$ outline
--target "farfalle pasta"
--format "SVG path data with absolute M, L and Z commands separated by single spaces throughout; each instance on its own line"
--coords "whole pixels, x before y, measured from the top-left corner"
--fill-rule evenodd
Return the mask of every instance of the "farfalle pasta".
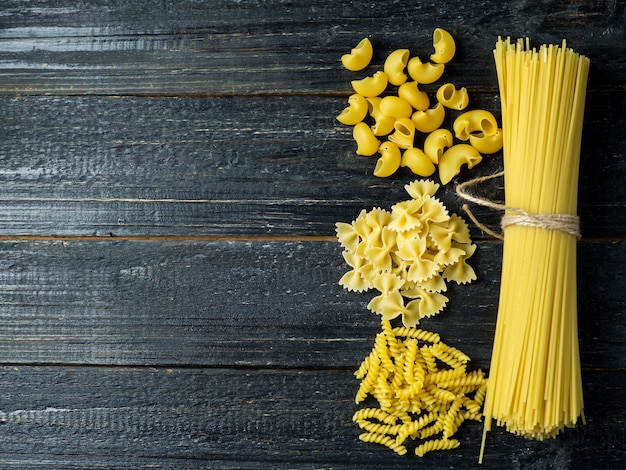
M 424 318 L 437 314 L 446 306 L 448 299 L 442 292 L 446 291 L 446 281 L 453 281 L 460 284 L 470 282 L 477 277 L 467 260 L 473 255 L 475 248 L 470 239 L 468 226 L 459 215 L 449 213 L 445 206 L 434 196 L 440 185 L 428 180 L 417 180 L 405 187 L 411 198 L 393 205 L 390 211 L 379 208 L 362 212 L 351 224 L 336 223 L 337 238 L 345 250 L 344 258 L 351 269 L 338 281 L 345 289 L 359 292 L 374 289 L 380 293 L 368 303 L 368 308 L 388 320 L 400 317 L 405 326 L 414 327 Z M 399 159 L 399 152 L 394 152 L 395 157 Z
M 363 78 L 351 81 L 354 92 L 348 100 L 349 104 L 336 118 L 343 124 L 362 127 L 355 134 L 358 155 L 371 156 L 381 152 L 372 174 L 378 177 L 390 177 L 403 167 L 424 178 L 433 175 L 445 151 L 455 145 L 454 138 L 467 142 L 478 154 L 492 154 L 502 149 L 503 135 L 492 114 L 482 110 L 472 110 L 461 115 L 454 122 L 454 135 L 442 127 L 449 113 L 465 110 L 470 103 L 467 89 L 447 82 L 433 92 L 420 89 L 421 84 L 430 85 L 443 77 L 445 66 L 455 55 L 456 44 L 449 32 L 437 27 L 433 34 L 433 46 L 435 50 L 428 61 L 423 61 L 418 57 L 411 57 L 410 49 L 397 49 L 390 52 L 383 64 L 383 69 Z M 342 61 L 348 70 L 357 70 L 352 64 L 370 52 L 371 42 L 363 40 L 350 54 L 342 56 Z M 447 157 L 445 168 L 439 170 L 439 175 L 446 175 L 441 181 L 445 185 L 459 173 L 462 165 L 455 165 L 460 162 Z M 394 143 L 401 149 L 400 159 L 382 153 L 385 138 Z M 473 157 L 467 163 L 468 169 L 478 163 L 482 158 Z M 363 125 L 370 127 L 371 133 L 365 131 Z M 458 148 L 450 155 L 458 155 Z M 423 158 L 425 153 L 430 162 Z M 374 149 L 376 142 L 379 149 Z M 474 125 L 480 126 L 474 130 Z

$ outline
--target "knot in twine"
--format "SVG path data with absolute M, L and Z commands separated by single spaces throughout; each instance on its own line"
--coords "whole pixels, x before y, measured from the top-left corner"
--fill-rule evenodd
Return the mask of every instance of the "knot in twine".
M 469 194 L 466 190 L 467 188 L 504 175 L 504 170 L 494 174 L 476 178 L 460 184 L 456 185 L 456 192 L 461 198 L 474 203 L 500 211 L 512 212 L 516 214 L 506 214 L 501 219 L 501 228 L 504 232 L 505 228 L 512 225 L 519 225 L 559 231 L 572 235 L 578 239 L 581 237 L 579 223 L 579 217 L 575 215 L 565 214 L 532 214 L 522 209 L 501 204 Z M 463 209 L 474 223 L 482 230 L 498 239 L 503 240 L 503 235 L 495 232 L 479 222 L 470 210 L 467 204 L 463 204 Z

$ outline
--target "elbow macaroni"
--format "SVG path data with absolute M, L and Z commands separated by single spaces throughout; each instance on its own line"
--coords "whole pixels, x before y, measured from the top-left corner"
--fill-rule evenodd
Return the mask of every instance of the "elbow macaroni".
M 446 150 L 441 157 L 439 163 L 439 173 L 442 184 L 446 184 L 454 178 L 460 172 L 462 165 L 467 164 L 467 167 L 471 169 L 483 159 L 479 152 L 475 148 L 468 144 L 456 144 Z
M 376 137 L 370 127 L 365 122 L 358 122 L 353 129 L 353 137 L 357 144 L 356 154 L 364 156 L 372 156 L 377 152 L 380 145 L 380 141 Z
M 341 57 L 342 64 L 347 69 L 353 71 L 358 71 L 363 69 L 369 65 L 373 55 L 373 48 L 369 38 L 365 38 L 360 41 L 356 47 L 352 49 L 350 54 L 346 54 Z
M 434 62 L 440 64 L 444 64 L 450 61 L 454 56 L 456 49 L 455 41 L 454 40 L 450 33 L 445 30 L 440 28 L 435 28 L 433 36 L 433 45 L 435 52 L 429 58 Z
M 425 91 L 419 90 L 417 81 L 412 81 L 410 82 L 406 82 L 401 85 L 398 90 L 398 96 L 408 102 L 414 109 L 423 111 L 429 108 L 430 104 L 430 100 L 427 93 Z
M 403 153 L 401 161 L 401 166 L 409 168 L 414 174 L 426 177 L 432 175 L 435 171 L 435 165 L 421 149 L 414 147 L 408 149 Z
M 406 149 L 413 147 L 415 136 L 415 126 L 413 122 L 410 118 L 400 118 L 395 121 L 394 126 L 395 132 L 389 136 L 389 141 L 396 143 L 399 148 Z
M 354 90 L 358 93 L 366 97 L 370 97 L 379 96 L 385 89 L 388 83 L 388 79 L 385 73 L 381 71 L 378 71 L 371 76 L 358 80 L 354 80 L 351 82 Z
M 424 152 L 434 164 L 438 164 L 441 157 L 446 149 L 452 146 L 453 140 L 452 134 L 449 130 L 442 128 L 433 131 L 427 136 L 424 142 Z
M 447 83 L 438 87 L 435 92 L 420 90 L 420 84 L 434 83 L 443 76 L 445 66 L 455 55 L 456 45 L 452 36 L 445 29 L 435 28 L 433 35 L 433 46 L 435 50 L 428 62 L 422 62 L 419 57 L 410 57 L 409 49 L 397 49 L 390 52 L 384 61 L 383 69 L 363 78 L 351 81 L 354 93 L 348 98 L 348 104 L 336 118 L 341 123 L 354 126 L 353 137 L 357 144 L 356 154 L 370 156 L 380 152 L 374 171 L 375 176 L 390 176 L 400 167 L 404 167 L 416 174 L 429 177 L 439 168 L 439 178 L 444 185 L 452 180 L 466 163 L 469 169 L 481 161 L 482 156 L 498 152 L 503 146 L 502 130 L 491 113 L 480 109 L 456 114 L 451 131 L 442 127 L 449 112 L 463 111 L 469 105 L 469 96 L 466 88 Z M 364 37 L 349 54 L 342 55 L 342 63 L 349 70 L 361 70 L 368 66 L 373 56 L 373 49 L 370 40 Z M 462 250 L 450 250 L 445 257 L 438 257 L 433 261 L 439 263 L 449 263 L 462 256 Z M 416 276 L 429 270 L 424 264 L 407 267 Z M 431 278 L 429 288 L 437 289 L 444 280 L 440 276 Z M 426 304 L 434 301 L 426 296 L 419 296 L 415 302 L 421 302 L 427 311 Z M 450 277 L 463 278 L 462 267 L 457 267 L 455 275 L 449 269 Z M 454 138 L 467 142 L 455 145 Z M 388 89 L 389 85 L 395 86 L 396 93 Z M 380 247 L 381 257 L 384 250 Z
M 424 133 L 429 133 L 439 128 L 442 124 L 445 118 L 445 109 L 441 103 L 437 103 L 435 106 L 424 111 L 417 111 L 412 114 L 411 118 L 413 121 L 417 130 Z
M 407 80 L 407 76 L 404 71 L 409 59 L 409 49 L 398 49 L 389 54 L 389 55 L 385 61 L 383 69 L 388 78 L 389 83 L 398 86 L 402 84 Z
M 353 125 L 364 120 L 368 112 L 368 104 L 365 98 L 361 95 L 357 94 L 352 94 L 348 100 L 349 106 L 342 111 L 336 118 L 340 122 L 347 125 Z
M 405 100 L 399 97 L 395 96 L 386 96 L 380 100 L 379 106 L 382 113 L 386 116 L 393 117 L 397 119 L 402 118 L 407 118 L 411 116 L 413 110 L 410 104 Z
M 401 154 L 397 145 L 392 142 L 384 142 L 378 150 L 381 155 L 378 160 L 374 171 L 374 175 L 380 177 L 388 177 L 395 173 L 399 168 L 401 160 Z
M 448 83 L 441 86 L 437 91 L 436 96 L 439 102 L 448 108 L 457 110 L 461 110 L 466 108 L 469 102 L 469 99 L 467 91 L 465 87 L 459 88 L 457 89 L 452 83 Z
M 497 132 L 498 128 L 497 122 L 493 114 L 485 110 L 472 110 L 463 113 L 454 120 L 453 127 L 456 137 L 462 140 L 468 140 L 470 135 L 473 133 L 479 132 L 487 136 L 491 136 Z
M 434 64 L 430 62 L 424 63 L 417 57 L 415 57 L 410 59 L 407 65 L 407 70 L 410 77 L 418 83 L 425 84 L 435 83 L 443 74 L 445 68 L 444 64 Z

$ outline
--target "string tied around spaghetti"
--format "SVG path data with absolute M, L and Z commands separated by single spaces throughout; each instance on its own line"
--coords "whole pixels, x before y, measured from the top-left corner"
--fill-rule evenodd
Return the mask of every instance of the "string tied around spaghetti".
M 516 225 L 533 227 L 564 232 L 579 239 L 581 237 L 580 230 L 579 217 L 575 215 L 565 214 L 532 214 L 522 209 L 509 206 L 478 197 L 467 192 L 466 188 L 477 185 L 486 181 L 503 176 L 505 171 L 501 171 L 490 175 L 477 177 L 463 183 L 457 184 L 456 188 L 456 192 L 459 197 L 466 200 L 482 206 L 491 208 L 495 210 L 510 212 L 501 218 L 501 228 L 503 232 L 507 226 Z M 503 240 L 504 236 L 494 231 L 479 221 L 474 215 L 467 204 L 463 204 L 463 209 L 471 220 L 483 231 L 498 239 Z

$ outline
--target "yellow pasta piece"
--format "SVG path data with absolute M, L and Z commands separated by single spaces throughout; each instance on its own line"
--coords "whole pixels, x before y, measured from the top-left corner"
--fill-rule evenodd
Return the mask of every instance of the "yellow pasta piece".
M 401 162 L 401 166 L 409 168 L 414 174 L 426 177 L 431 175 L 435 172 L 436 168 L 434 164 L 421 149 L 413 147 L 406 150 L 402 155 Z
M 390 84 L 398 86 L 403 84 L 408 78 L 404 70 L 409 59 L 409 49 L 399 49 L 390 53 L 384 63 L 383 69 L 388 78 Z
M 502 148 L 503 144 L 503 135 L 501 129 L 497 129 L 493 135 L 487 135 L 480 133 L 475 134 L 471 134 L 469 137 L 470 144 L 475 148 L 482 154 L 492 154 L 498 151 Z
M 460 446 L 460 442 L 455 439 L 437 439 L 435 440 L 431 440 L 419 445 L 415 451 L 416 455 L 421 457 L 428 452 L 436 450 L 447 450 L 456 448 Z
M 418 82 L 414 81 L 410 82 L 406 82 L 399 86 L 398 91 L 398 96 L 410 104 L 414 109 L 424 111 L 430 107 L 430 100 L 427 93 L 424 91 L 418 89 Z
M 451 83 L 447 83 L 441 86 L 440 86 L 436 93 L 437 100 L 445 107 L 456 110 L 463 110 L 469 105 L 469 98 L 467 90 L 465 87 L 457 88 Z
M 383 136 L 388 134 L 393 131 L 393 127 L 395 122 L 395 117 L 387 116 L 381 111 L 380 107 L 381 97 L 375 96 L 377 97 L 367 97 L 366 100 L 368 104 L 368 114 L 376 121 L 372 127 L 372 130 L 375 136 Z
M 403 455 L 407 453 L 407 448 L 399 444 L 393 439 L 388 436 L 382 434 L 372 433 L 364 433 L 359 436 L 359 439 L 365 442 L 368 442 L 381 444 L 389 448 L 398 454 Z
M 413 110 L 410 104 L 405 100 L 399 97 L 395 96 L 387 96 L 382 98 L 379 104 L 380 109 L 383 114 L 387 116 L 393 117 L 397 119 L 402 118 L 408 118 L 412 115 Z
M 453 142 L 452 133 L 447 129 L 436 129 L 425 137 L 424 142 L 424 152 L 434 164 L 438 163 L 446 149 L 450 148 Z
M 425 84 L 431 84 L 438 80 L 443 74 L 445 66 L 441 63 L 434 63 L 428 62 L 424 63 L 417 57 L 413 57 L 408 61 L 407 70 L 410 77 L 418 83 Z
M 445 118 L 445 108 L 439 101 L 435 106 L 423 111 L 416 111 L 410 116 L 415 125 L 416 130 L 421 132 L 428 133 L 440 128 Z
M 351 83 L 353 88 L 357 93 L 367 97 L 379 96 L 386 88 L 388 84 L 388 79 L 385 73 L 380 70 L 372 75 L 359 80 L 353 80 Z
M 381 144 L 380 140 L 378 140 L 369 126 L 363 122 L 358 122 L 353 129 L 353 137 L 357 144 L 357 148 L 356 152 L 358 155 L 369 156 L 374 155 L 378 150 Z
M 376 164 L 374 171 L 374 175 L 380 177 L 387 177 L 392 175 L 398 170 L 401 160 L 401 152 L 396 144 L 388 141 L 380 145 L 379 149 L 378 149 L 381 155 Z
M 451 34 L 442 28 L 435 28 L 433 36 L 433 45 L 435 52 L 430 56 L 430 60 L 439 64 L 444 64 L 450 61 L 453 57 L 456 51 L 456 44 Z
M 472 134 L 477 133 L 487 136 L 494 135 L 498 130 L 498 124 L 493 114 L 485 110 L 479 109 L 464 112 L 456 118 L 453 124 L 454 131 L 457 138 L 465 141 L 469 139 Z
M 373 48 L 371 42 L 368 38 L 364 38 L 358 43 L 356 47 L 352 49 L 350 54 L 346 54 L 341 57 L 342 64 L 347 69 L 353 71 L 360 71 L 369 65 L 373 55 Z
M 439 174 L 441 182 L 445 185 L 452 180 L 455 176 L 459 174 L 463 165 L 467 165 L 470 169 L 482 161 L 482 157 L 479 152 L 475 148 L 468 144 L 456 144 L 446 150 L 441 157 L 439 163 Z
M 364 96 L 358 94 L 354 94 L 349 97 L 348 102 L 349 106 L 342 111 L 337 117 L 336 119 L 340 122 L 347 125 L 353 125 L 364 120 L 368 112 L 368 104 Z
M 394 132 L 389 136 L 389 140 L 397 145 L 400 149 L 408 149 L 413 147 L 415 136 L 415 126 L 413 122 L 408 116 L 404 118 L 398 118 L 394 124 Z M 422 175 L 426 177 L 430 175 Z

